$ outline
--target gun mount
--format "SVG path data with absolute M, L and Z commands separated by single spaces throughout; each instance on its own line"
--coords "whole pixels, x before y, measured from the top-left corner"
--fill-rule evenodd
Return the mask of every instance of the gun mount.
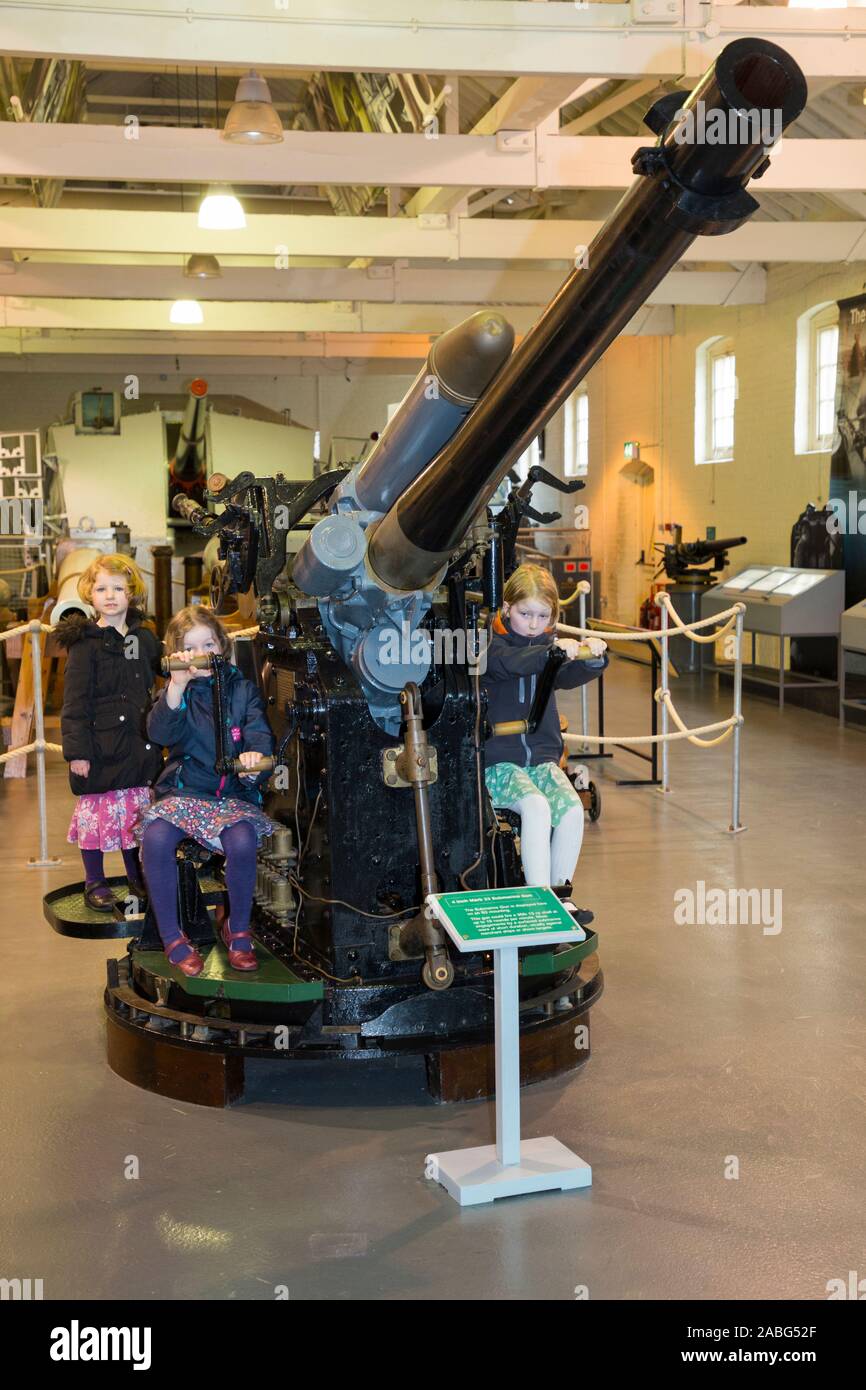
M 680 140 L 682 125 L 699 101 L 726 114 L 765 106 L 781 113 L 780 134 L 805 106 L 806 84 L 796 63 L 777 45 L 748 37 L 729 44 L 688 98 L 663 98 L 646 116 L 658 144 L 634 153 L 635 183 L 518 348 L 503 316 L 484 310 L 442 336 L 368 458 L 303 485 L 245 474 L 211 478 L 205 501 L 223 508 L 219 515 L 180 503 L 196 530 L 221 536 L 221 590 L 252 588 L 259 603 L 254 662 L 280 751 L 267 810 L 298 835 L 296 868 L 265 852 L 254 934 L 309 992 L 286 1005 L 280 1016 L 290 1033 L 283 1056 L 384 1057 L 423 1052 L 440 1071 L 454 1049 L 486 1048 L 492 1024 L 492 966 L 482 953 L 453 956 L 440 928 L 422 909 L 431 882 L 444 891 L 519 884 L 522 879 L 514 831 L 486 796 L 483 763 L 484 704 L 479 685 L 479 588 L 497 603 L 510 529 L 530 503 L 534 473 L 494 527 L 489 502 L 513 464 L 697 236 L 722 234 L 741 225 L 758 207 L 745 186 L 767 166 L 768 148 L 749 141 L 709 146 Z M 535 1038 L 548 1075 L 587 1058 L 573 1049 L 573 1029 L 602 991 L 594 934 L 580 945 L 524 956 L 520 1006 L 522 1034 Z M 700 565 L 736 542 L 679 544 L 676 563 Z M 306 518 L 312 529 L 289 570 L 285 537 Z M 226 996 L 220 1006 L 242 1021 L 243 1002 Z M 487 1080 L 477 1078 L 460 1094 L 484 1094 Z
M 714 540 L 705 539 L 687 543 L 682 541 L 682 527 L 677 525 L 674 529 L 675 540 L 670 544 L 659 543 L 653 548 L 662 554 L 662 561 L 656 573 L 656 577 L 663 572 L 672 580 L 685 581 L 708 587 L 712 585 L 715 575 L 728 565 L 728 550 L 746 544 L 748 537 L 737 537 Z M 711 569 L 700 568 L 711 563 Z

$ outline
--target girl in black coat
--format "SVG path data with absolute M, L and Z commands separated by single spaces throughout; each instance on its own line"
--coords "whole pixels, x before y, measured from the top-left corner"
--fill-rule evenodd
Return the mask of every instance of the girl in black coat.
M 79 595 L 96 610 L 96 621 L 69 618 L 56 625 L 57 640 L 67 649 L 61 726 L 63 753 L 69 765 L 71 790 L 78 796 L 67 839 L 80 847 L 85 869 L 85 900 L 92 909 L 111 911 L 116 902 L 105 880 L 103 853 L 121 850 L 131 894 L 145 896 L 134 831 L 136 821 L 152 799 L 150 786 L 162 767 L 161 749 L 146 736 L 145 719 L 155 678 L 159 673 L 160 647 L 155 635 L 142 624 L 140 606 L 146 595 L 144 580 L 133 561 L 123 554 L 107 554 L 96 559 L 78 581 Z

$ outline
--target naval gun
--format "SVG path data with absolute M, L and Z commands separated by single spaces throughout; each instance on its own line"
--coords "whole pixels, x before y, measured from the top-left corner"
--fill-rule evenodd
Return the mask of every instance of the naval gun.
M 655 577 L 663 571 L 670 580 L 685 581 L 698 586 L 712 587 L 715 575 L 728 566 L 728 550 L 745 544 L 749 538 L 743 536 L 711 540 L 707 538 L 691 542 L 682 542 L 682 527 L 678 525 L 674 527 L 674 539 L 672 543 L 657 543 L 654 548 L 663 556 Z
M 331 1056 L 353 1060 L 423 1053 L 442 1097 L 486 1093 L 493 1010 L 493 961 L 482 953 L 456 956 L 424 906 L 426 893 L 522 883 L 515 831 L 486 797 L 483 760 L 486 715 L 480 681 L 483 607 L 496 604 L 489 504 L 509 470 L 696 237 L 725 234 L 742 225 L 759 206 L 745 186 L 767 168 L 769 147 L 753 141 L 748 109 L 772 110 L 777 136 L 798 117 L 806 102 L 806 80 L 788 53 L 766 40 L 746 38 L 728 44 L 689 96 L 663 97 L 645 118 L 657 141 L 634 152 L 635 181 L 552 301 L 515 349 L 511 328 L 501 314 L 484 310 L 441 337 L 369 456 L 349 470 L 334 470 L 304 484 L 246 474 L 211 479 L 201 508 L 179 502 L 195 529 L 220 536 L 224 587 L 253 590 L 260 624 L 250 655 L 277 739 L 277 768 L 266 809 L 280 823 L 278 855 L 263 847 L 253 934 L 303 987 L 268 1007 L 267 1019 L 287 1029 L 282 1057 Z M 520 1030 L 538 1076 L 576 1066 L 589 1052 L 574 1047 L 574 1029 L 602 990 L 594 933 L 584 943 L 521 953 Z M 722 114 L 740 138 L 712 146 L 681 138 L 699 103 Z M 242 1026 L 266 1015 L 225 986 L 216 1012 Z M 286 536 L 305 519 L 312 529 L 292 564 L 287 561 Z M 133 951 L 130 980 L 141 995 L 153 990 Z M 175 980 L 167 1003 L 193 1007 Z M 469 1069 L 455 1079 L 456 1057 Z
M 207 404 L 208 382 L 201 378 L 197 378 L 189 383 L 189 395 L 180 426 L 174 455 L 169 464 L 168 498 L 170 510 L 176 510 L 173 505 L 177 497 L 193 500 L 200 504 L 202 500 L 207 470 L 205 429 Z

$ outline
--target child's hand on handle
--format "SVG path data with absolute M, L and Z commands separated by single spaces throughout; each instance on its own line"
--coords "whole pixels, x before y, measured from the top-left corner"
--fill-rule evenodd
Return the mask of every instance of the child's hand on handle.
M 71 773 L 76 776 L 87 777 L 90 771 L 90 761 L 85 759 L 76 759 L 71 761 L 69 765 Z
M 570 638 L 563 638 L 557 640 L 556 645 L 565 651 L 569 660 L 578 659 L 599 659 L 603 657 L 607 649 L 607 644 L 600 638 L 588 637 L 580 641 Z
M 569 660 L 576 659 L 580 654 L 582 644 L 576 640 L 571 638 L 559 638 L 556 643 L 559 648 L 565 652 Z
M 208 669 L 198 669 L 189 664 L 182 669 L 170 671 L 170 683 L 177 691 L 182 693 L 191 679 L 202 676 L 207 677 L 210 673 Z M 189 662 L 196 657 L 204 657 L 210 654 L 197 649 L 172 653 L 169 658 L 169 662 Z
M 238 756 L 238 760 L 244 768 L 250 770 L 239 773 L 243 777 L 250 777 L 258 775 L 258 768 L 263 756 L 260 752 L 252 750 L 241 752 Z

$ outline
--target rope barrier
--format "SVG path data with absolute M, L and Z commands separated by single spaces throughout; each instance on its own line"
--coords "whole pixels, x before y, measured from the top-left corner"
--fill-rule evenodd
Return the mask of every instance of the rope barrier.
M 728 719 L 691 730 L 683 726 L 683 732 L 640 736 L 586 735 L 579 733 L 566 733 L 562 735 L 565 742 L 600 744 L 613 743 L 617 745 L 645 745 L 685 739 L 693 740 L 696 735 L 722 729 L 727 730 L 722 738 L 712 742 L 721 742 L 729 736 L 737 725 L 743 722 L 742 716 L 730 716 Z M 712 746 L 711 742 L 703 746 Z
M 32 752 L 44 750 L 45 751 L 62 752 L 62 746 L 42 740 L 37 740 L 28 744 L 12 748 L 0 755 L 0 765 L 14 757 L 26 755 Z
M 25 633 L 34 631 L 33 622 L 38 625 L 36 630 L 47 632 L 53 631 L 52 627 L 43 623 L 34 620 L 30 623 L 26 623 L 0 632 L 0 641 L 5 641 L 15 636 Z
M 739 612 L 744 610 L 742 605 L 736 604 L 731 608 L 711 617 L 687 625 L 678 623 L 681 633 L 699 641 L 715 640 L 733 625 Z M 557 624 L 557 630 L 567 635 L 591 636 L 610 641 L 637 641 L 660 640 L 661 634 L 659 630 L 641 629 L 634 629 L 630 631 L 609 631 L 593 628 L 580 628 Z M 723 619 L 731 620 L 724 629 L 713 633 L 711 637 L 694 638 L 694 630 L 718 623 Z M 669 613 L 674 611 L 666 604 Z
M 685 739 L 700 749 L 716 747 L 733 737 L 732 813 L 730 831 L 735 834 L 742 829 L 739 816 L 740 798 L 740 729 L 744 721 L 741 711 L 743 617 L 746 605 L 739 603 L 708 618 L 685 624 L 676 612 L 667 593 L 656 594 L 656 603 L 662 611 L 662 628 L 657 630 L 637 629 L 624 632 L 557 624 L 557 632 L 572 637 L 595 637 L 612 642 L 633 641 L 659 641 L 662 652 L 662 684 L 652 696 L 662 710 L 662 733 L 644 736 L 602 736 L 585 733 L 586 715 L 584 707 L 581 732 L 564 736 L 565 743 L 583 746 L 611 744 L 619 746 L 660 744 L 662 752 L 662 791 L 669 792 L 667 745 Z M 668 687 L 668 649 L 671 618 L 676 633 L 696 643 L 714 643 L 736 627 L 736 656 L 734 666 L 734 712 L 728 719 L 689 730 L 675 706 Z M 579 584 L 569 601 L 588 590 L 588 585 Z M 674 723 L 678 732 L 670 733 L 667 726 L 668 714 Z M 698 634 L 697 630 L 711 627 L 713 632 Z M 586 622 L 581 604 L 581 621 Z
M 733 715 L 726 722 L 729 726 L 724 733 L 715 738 L 706 740 L 695 735 L 712 731 L 712 725 L 689 731 L 674 705 L 669 690 L 658 690 L 655 696 L 656 700 L 666 705 L 671 716 L 681 733 L 678 737 L 688 737 L 690 742 L 699 747 L 713 747 L 725 742 L 731 735 L 736 727 L 744 722 L 743 715 Z M 668 739 L 675 739 L 678 735 L 668 735 L 663 736 Z

